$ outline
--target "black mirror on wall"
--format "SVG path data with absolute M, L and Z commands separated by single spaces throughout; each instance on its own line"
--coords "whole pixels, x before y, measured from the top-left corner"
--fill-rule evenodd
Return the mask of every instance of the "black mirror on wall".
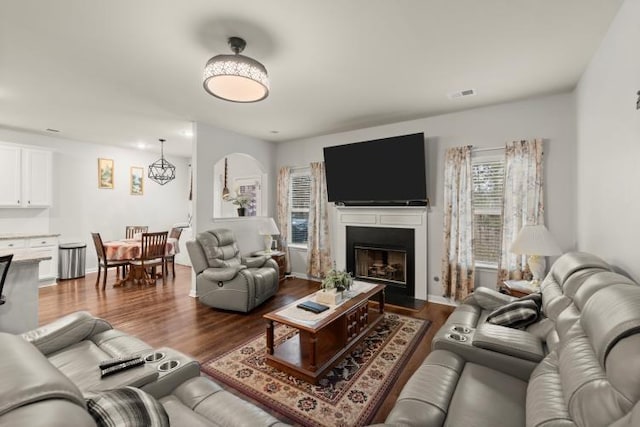
M 638 97 L 636 105 L 636 108 L 637 110 L 640 109 L 640 91 L 637 92 Z

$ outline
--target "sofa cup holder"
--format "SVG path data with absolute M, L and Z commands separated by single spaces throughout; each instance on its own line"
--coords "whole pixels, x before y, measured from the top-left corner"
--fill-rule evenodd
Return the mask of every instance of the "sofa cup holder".
M 167 372 L 171 371 L 175 369 L 180 365 L 180 361 L 172 359 L 161 363 L 157 368 L 160 372 Z
M 459 334 L 465 334 L 463 335 L 469 334 L 471 333 L 471 329 L 467 327 L 460 325 L 454 325 L 451 329 L 452 332 Z
M 157 362 L 165 358 L 166 354 L 162 352 L 156 351 L 145 356 L 144 359 L 147 362 Z
M 456 333 L 449 333 L 445 335 L 446 338 L 450 340 L 459 342 L 463 342 L 467 341 L 467 337 L 463 335 Z

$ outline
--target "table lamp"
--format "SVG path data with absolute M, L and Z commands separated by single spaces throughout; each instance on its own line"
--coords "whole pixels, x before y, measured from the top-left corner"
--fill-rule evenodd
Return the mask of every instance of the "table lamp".
M 259 229 L 259 234 L 264 236 L 265 249 L 265 253 L 270 253 L 272 244 L 272 235 L 279 235 L 280 233 L 278 228 L 273 218 L 266 218 L 262 223 Z
M 548 230 L 543 224 L 538 225 L 527 225 L 523 226 L 510 247 L 511 252 L 522 255 L 528 255 L 527 263 L 532 274 L 533 278 L 532 283 L 537 286 L 544 277 L 546 269 L 546 263 L 545 256 L 559 255 L 563 252 L 557 244 Z

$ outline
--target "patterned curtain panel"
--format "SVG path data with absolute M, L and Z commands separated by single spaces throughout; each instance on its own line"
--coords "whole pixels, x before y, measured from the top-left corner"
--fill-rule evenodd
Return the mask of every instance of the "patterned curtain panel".
M 503 210 L 503 220 L 500 259 L 498 266 L 498 286 L 505 280 L 522 278 L 523 268 L 526 264 L 526 256 L 513 254 L 509 249 L 523 225 L 544 224 L 543 177 L 542 163 L 543 159 L 543 143 L 541 139 L 531 141 L 516 141 L 505 146 L 505 168 Z
M 330 250 L 330 239 L 328 215 L 328 202 L 324 162 L 315 162 L 310 164 L 310 177 L 311 175 L 308 238 L 307 274 L 313 277 L 324 277 L 327 272 L 332 269 L 332 262 Z
M 472 193 L 472 177 L 471 146 L 449 148 L 445 155 L 444 200 L 444 243 L 442 263 L 442 284 L 444 297 L 453 297 L 456 301 L 464 299 L 474 288 L 473 228 Z
M 288 246 L 289 216 L 289 200 L 290 178 L 291 169 L 288 167 L 282 167 L 279 171 L 277 181 L 277 206 L 276 219 L 278 227 L 280 231 L 280 242 L 282 249 L 285 253 L 286 267 L 286 274 L 291 271 L 290 259 Z

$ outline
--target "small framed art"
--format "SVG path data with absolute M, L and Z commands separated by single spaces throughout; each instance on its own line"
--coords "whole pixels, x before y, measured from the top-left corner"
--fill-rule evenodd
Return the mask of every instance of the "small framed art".
M 114 162 L 112 159 L 108 159 L 98 158 L 98 188 L 103 189 L 114 189 Z
M 130 167 L 130 195 L 143 195 L 144 187 L 144 167 Z

